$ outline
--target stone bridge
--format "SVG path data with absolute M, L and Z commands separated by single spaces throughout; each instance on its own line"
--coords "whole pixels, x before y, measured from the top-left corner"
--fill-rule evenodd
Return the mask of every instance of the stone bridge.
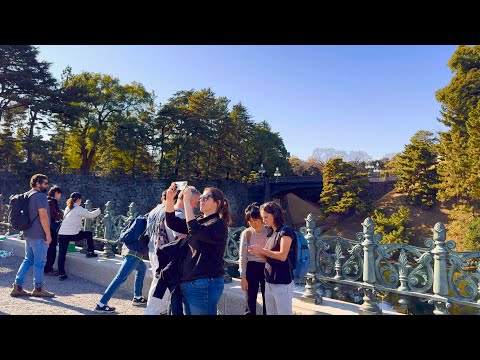
M 311 188 L 317 188 L 321 189 L 323 186 L 323 180 L 322 176 L 286 176 L 282 177 L 278 177 L 274 179 L 269 179 L 266 182 L 266 197 L 274 198 L 278 196 L 292 191 L 293 190 Z
M 322 304 L 325 298 L 332 298 L 362 304 L 357 306 L 359 314 L 383 314 L 379 302 L 389 294 L 395 294 L 399 307 L 408 308 L 414 299 L 434 305 L 433 313 L 439 315 L 450 314 L 452 307 L 469 309 L 470 313 L 478 313 L 480 306 L 480 252 L 459 252 L 454 250 L 456 246 L 455 242 L 447 239 L 447 230 L 441 222 L 437 223 L 432 230 L 432 239 L 425 239 L 425 247 L 415 247 L 405 243 L 393 244 L 385 244 L 381 242 L 383 236 L 375 233 L 375 223 L 368 217 L 358 226 L 364 229 L 357 233 L 356 239 L 348 239 L 340 237 L 323 237 L 321 228 L 316 227 L 316 218 L 309 213 L 304 227 L 299 229 L 308 242 L 310 253 L 310 267 L 305 279 L 296 279 L 307 284 L 297 300 L 314 305 Z M 84 229 L 93 231 L 96 240 L 104 244 L 104 252 L 101 257 L 105 259 L 119 258 L 115 253 L 118 246 L 118 231 L 130 219 L 136 216 L 135 206 L 132 202 L 126 215 L 117 215 L 108 211 L 94 221 L 84 222 Z M 224 256 L 226 266 L 237 263 L 239 252 L 239 236 L 244 227 L 229 228 L 226 250 Z M 0 202 L 0 230 L 12 231 L 8 219 L 8 206 Z M 89 209 L 93 205 L 87 200 L 85 206 Z M 106 210 L 112 205 L 106 203 Z M 231 280 L 226 273 L 226 281 Z M 240 299 L 244 296 L 240 291 Z M 98 276 L 98 271 L 92 277 Z

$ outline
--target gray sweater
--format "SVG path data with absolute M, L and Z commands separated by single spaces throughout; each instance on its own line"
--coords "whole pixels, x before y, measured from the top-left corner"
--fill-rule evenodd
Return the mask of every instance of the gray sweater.
M 248 261 L 253 261 L 260 262 L 264 263 L 265 261 L 254 255 L 248 252 L 247 247 L 247 239 L 246 235 L 247 231 L 252 231 L 252 233 L 250 241 L 250 245 L 258 245 L 261 247 L 265 247 L 267 239 L 268 228 L 264 226 L 263 227 L 261 232 L 257 232 L 252 228 L 248 228 L 241 233 L 240 240 L 239 266 L 240 277 L 242 278 L 246 276 L 246 269 Z

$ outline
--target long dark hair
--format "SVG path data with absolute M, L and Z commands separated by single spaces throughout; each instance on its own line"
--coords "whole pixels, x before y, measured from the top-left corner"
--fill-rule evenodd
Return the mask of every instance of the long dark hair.
M 255 202 L 247 206 L 247 207 L 245 210 L 245 222 L 248 226 L 248 222 L 252 219 L 260 219 L 261 217 L 259 204 Z
M 281 205 L 276 202 L 272 201 L 269 201 L 260 206 L 260 210 L 268 213 L 273 215 L 274 221 L 275 224 L 277 228 L 279 228 L 285 223 L 285 219 L 283 214 L 283 210 L 281 206 Z
M 221 218 L 225 221 L 227 227 L 231 226 L 232 222 L 232 219 L 227 198 L 226 198 L 221 190 L 217 188 L 212 187 L 204 188 L 204 192 L 206 190 L 211 192 L 213 200 L 218 203 L 219 202 L 218 206 L 217 207 L 217 213 L 219 213 Z
M 54 199 L 54 198 L 57 192 L 58 193 L 62 194 L 62 192 L 61 188 L 55 185 L 49 190 L 48 195 L 48 196 Z

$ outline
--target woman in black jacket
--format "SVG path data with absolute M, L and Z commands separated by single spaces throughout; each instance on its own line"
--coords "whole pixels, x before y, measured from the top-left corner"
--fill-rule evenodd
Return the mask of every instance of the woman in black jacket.
M 56 251 L 58 234 L 58 230 L 61 224 L 63 217 L 63 212 L 60 208 L 58 200 L 59 201 L 62 195 L 62 190 L 57 186 L 53 186 L 48 193 L 48 201 L 50 213 L 50 229 L 52 240 L 47 251 L 47 255 L 46 262 L 44 269 L 44 274 L 50 276 L 58 276 L 58 271 L 53 268 L 55 262 L 56 256 Z
M 201 216 L 195 218 L 191 202 L 192 192 L 189 186 L 184 191 L 184 197 L 186 224 L 185 229 L 185 221 L 175 217 L 174 210 L 174 197 L 177 192 L 175 182 L 167 189 L 166 214 L 166 223 L 172 230 L 182 233 L 188 233 L 188 250 L 184 261 L 180 283 L 186 315 L 216 315 L 218 302 L 223 292 L 224 286 L 224 262 L 223 257 L 227 240 L 228 227 L 231 223 L 231 218 L 228 201 L 221 190 L 214 188 L 205 188 L 200 198 L 200 206 Z
M 269 201 L 260 207 L 261 216 L 265 225 L 271 228 L 271 232 L 264 247 L 257 245 L 252 245 L 247 250 L 254 255 L 266 259 L 265 272 L 266 287 L 265 294 L 266 311 L 268 315 L 292 315 L 292 304 L 294 289 L 294 278 L 292 266 L 289 264 L 295 259 L 294 250 L 292 243 L 295 238 L 294 230 L 285 224 L 282 207 L 274 201 Z

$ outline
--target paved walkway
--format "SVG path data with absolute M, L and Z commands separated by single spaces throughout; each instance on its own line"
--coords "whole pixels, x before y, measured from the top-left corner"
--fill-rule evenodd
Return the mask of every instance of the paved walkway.
M 93 311 L 96 303 L 104 292 L 105 288 L 99 285 L 70 274 L 68 279 L 64 281 L 59 281 L 57 277 L 45 276 L 45 287 L 47 290 L 55 293 L 57 297 L 51 298 L 27 297 L 20 297 L 14 298 L 9 295 L 15 278 L 16 273 L 23 259 L 23 258 L 16 256 L 5 258 L 0 258 L 0 315 L 75 315 L 86 314 L 88 315 L 99 314 Z M 109 305 L 116 307 L 116 313 L 122 315 L 142 315 L 144 311 L 144 307 L 137 307 L 132 305 L 131 301 L 133 297 L 133 288 L 130 293 L 120 290 L 117 291 L 109 302 Z M 26 278 L 24 288 L 28 291 L 33 289 L 32 280 L 33 266 L 29 274 Z M 114 314 L 108 314 L 109 317 Z

